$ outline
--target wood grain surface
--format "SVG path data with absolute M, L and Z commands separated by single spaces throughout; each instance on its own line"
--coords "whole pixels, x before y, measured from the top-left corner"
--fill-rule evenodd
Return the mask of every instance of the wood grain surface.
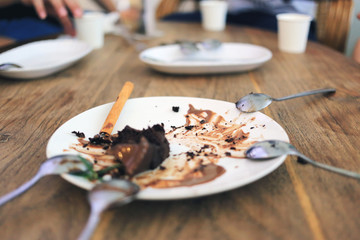
M 215 38 L 223 41 L 249 43 L 264 46 L 272 51 L 274 57 L 259 69 L 241 73 L 189 76 L 183 75 L 177 76 L 155 72 L 139 61 L 137 52 L 118 36 L 107 35 L 104 48 L 95 51 L 73 66 L 50 77 L 28 81 L 0 78 L 0 195 L 7 193 L 31 178 L 45 159 L 46 144 L 54 131 L 69 119 L 90 108 L 113 101 L 126 81 L 131 81 L 135 85 L 131 98 L 150 96 L 183 96 L 208 98 L 235 102 L 242 96 L 251 92 L 264 92 L 276 98 L 312 89 L 331 87 L 338 89 L 336 94 L 330 97 L 311 96 L 287 101 L 274 103 L 263 111 L 281 125 L 287 132 L 293 145 L 301 152 L 317 161 L 354 171 L 360 172 L 360 65 L 329 48 L 310 41 L 305 54 L 292 54 L 280 52 L 277 47 L 277 37 L 275 33 L 243 27 L 228 26 L 224 32 L 204 32 L 199 24 L 162 23 L 158 26 L 164 33 L 163 37 L 146 41 L 151 47 L 181 39 L 196 40 Z M 128 205 L 106 211 L 92 239 L 154 239 L 158 240 L 227 239 L 265 240 L 270 239 L 317 239 L 321 240 L 358 239 L 360 234 L 360 182 L 307 165 L 298 164 L 295 157 L 288 157 L 284 164 L 271 174 L 249 185 L 224 193 L 193 199 L 169 201 L 136 201 Z M 76 239 L 85 225 L 89 212 L 89 206 L 86 199 L 86 191 L 74 186 L 57 176 L 50 176 L 43 179 L 29 191 L 0 208 L 0 239 L 47 239 L 51 240 Z

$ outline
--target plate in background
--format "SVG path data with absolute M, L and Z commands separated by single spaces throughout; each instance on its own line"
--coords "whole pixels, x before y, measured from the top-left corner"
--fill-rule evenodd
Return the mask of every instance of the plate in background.
M 155 47 L 147 49 L 140 53 L 140 60 L 155 70 L 162 72 L 174 74 L 211 74 L 218 73 L 241 72 L 256 69 L 272 58 L 272 52 L 268 49 L 257 45 L 238 43 L 223 43 L 219 49 L 210 51 L 202 51 L 191 56 L 184 56 L 180 50 L 179 45 L 175 44 Z
M 44 77 L 65 69 L 84 57 L 92 51 L 92 48 L 84 42 L 74 39 L 57 39 L 53 40 L 48 40 L 32 42 L 12 49 L 0 54 L 0 63 L 13 62 L 23 67 L 21 68 L 15 68 L 5 71 L 0 71 L 0 76 L 18 79 L 31 79 Z

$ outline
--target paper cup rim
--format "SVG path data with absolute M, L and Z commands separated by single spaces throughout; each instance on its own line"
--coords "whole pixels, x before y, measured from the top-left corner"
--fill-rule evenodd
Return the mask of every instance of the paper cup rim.
M 95 11 L 93 12 L 86 12 L 82 15 L 83 16 L 79 18 L 75 18 L 75 20 L 93 20 L 104 19 L 105 17 L 104 13 Z
M 284 21 L 292 22 L 296 22 L 311 21 L 313 18 L 310 16 L 305 14 L 293 13 L 281 13 L 276 15 L 277 20 Z
M 227 2 L 226 1 L 216 0 L 204 0 L 200 1 L 200 6 L 208 6 L 217 5 L 221 4 L 227 6 Z

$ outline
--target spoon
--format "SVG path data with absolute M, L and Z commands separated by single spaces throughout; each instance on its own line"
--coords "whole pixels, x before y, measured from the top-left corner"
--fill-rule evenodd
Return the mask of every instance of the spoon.
M 303 92 L 296 94 L 280 98 L 273 98 L 265 94 L 259 93 L 250 93 L 250 94 L 243 97 L 238 101 L 236 102 L 236 106 L 240 111 L 249 113 L 258 111 L 263 109 L 272 103 L 272 101 L 281 101 L 300 97 L 317 94 L 321 93 L 325 94 L 334 93 L 336 92 L 336 89 L 330 88 L 325 88 L 327 89 L 322 89 L 314 90 Z
M 135 35 L 131 33 L 127 27 L 123 25 L 115 25 L 117 26 L 114 30 L 113 34 L 114 34 L 123 38 L 130 46 L 134 47 L 137 52 L 140 52 L 146 49 L 147 47 L 148 46 L 144 43 L 138 40 L 137 40 Z
M 51 158 L 42 163 L 38 171 L 34 177 L 13 191 L 5 195 L 0 198 L 0 206 L 4 205 L 4 204 L 23 193 L 35 184 L 38 180 L 44 176 L 49 175 L 57 175 L 65 173 L 70 173 L 82 171 L 86 171 L 88 169 L 79 156 L 75 155 L 59 155 Z
M 1 64 L 0 65 L 0 71 L 6 71 L 12 68 L 21 68 L 23 67 L 19 65 L 14 63 L 3 63 Z
M 218 49 L 221 45 L 222 44 L 219 40 L 211 39 L 207 39 L 205 40 L 200 42 L 184 41 L 180 41 L 179 43 L 180 47 L 180 51 L 185 55 L 187 56 L 192 55 L 200 51 L 202 47 L 205 51 L 210 51 Z
M 77 240 L 86 240 L 90 239 L 99 222 L 101 213 L 106 209 L 111 206 L 117 205 L 118 206 L 124 205 L 130 202 L 135 199 L 136 195 L 140 189 L 136 184 L 130 181 L 126 180 L 112 180 L 98 184 L 90 191 L 88 195 L 88 199 L 90 203 L 91 208 L 91 212 L 86 225 L 80 236 Z
M 222 42 L 218 40 L 214 39 L 207 39 L 201 42 L 200 43 L 202 47 L 206 50 L 214 50 L 219 48 L 222 44 Z
M 269 140 L 265 141 L 254 143 L 249 149 L 246 150 L 245 154 L 247 158 L 254 160 L 266 160 L 276 158 L 285 155 L 295 155 L 299 157 L 298 162 L 303 163 L 309 163 L 314 166 L 346 176 L 358 179 L 360 179 L 360 174 L 350 171 L 320 163 L 312 160 L 299 152 L 294 146 L 289 143 L 277 140 Z

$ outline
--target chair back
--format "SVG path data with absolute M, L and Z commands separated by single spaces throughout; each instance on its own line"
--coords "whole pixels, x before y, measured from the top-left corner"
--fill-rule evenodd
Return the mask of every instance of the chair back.
M 323 0 L 318 2 L 316 21 L 316 28 L 317 38 L 319 42 L 341 52 L 344 52 L 347 38 L 349 32 L 353 7 L 353 0 Z
M 159 19 L 167 15 L 174 13 L 174 12 L 178 11 L 178 10 L 180 3 L 181 0 L 162 0 L 159 5 L 157 9 L 156 16 Z

